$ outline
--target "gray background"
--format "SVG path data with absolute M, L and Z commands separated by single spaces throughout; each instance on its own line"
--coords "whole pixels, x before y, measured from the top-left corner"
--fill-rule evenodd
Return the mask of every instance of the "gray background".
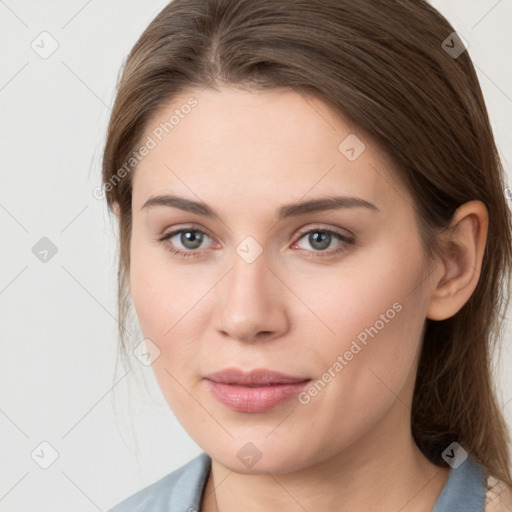
M 102 511 L 188 461 L 200 451 L 173 416 L 154 381 L 152 371 L 133 360 L 131 372 L 116 366 L 116 231 L 103 202 L 94 198 L 91 191 L 100 184 L 100 158 L 117 75 L 122 61 L 146 26 L 167 1 L 78 0 L 48 2 L 0 0 L 1 43 L 0 106 L 0 149 L 2 184 L 0 191 L 0 218 L 2 227 L 0 289 L 1 334 L 0 383 L 0 512 Z M 476 65 L 503 160 L 512 186 L 512 73 L 509 61 L 511 53 L 512 0 L 447 0 L 433 2 L 469 44 L 469 51 Z M 495 359 L 501 374 L 497 381 L 507 422 L 512 426 L 512 379 L 503 370 L 512 366 L 510 321 L 501 357 Z M 51 240 L 57 251 L 43 262 L 32 251 L 44 236 Z M 39 466 L 52 461 L 52 448 L 59 456 L 46 470 Z M 49 57 L 52 43 L 59 46 Z

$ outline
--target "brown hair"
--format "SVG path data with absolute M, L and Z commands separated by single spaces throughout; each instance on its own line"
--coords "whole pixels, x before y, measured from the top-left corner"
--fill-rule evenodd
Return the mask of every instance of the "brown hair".
M 471 299 L 452 317 L 443 321 L 427 320 L 412 406 L 412 433 L 419 447 L 434 464 L 445 465 L 440 453 L 453 441 L 457 441 L 495 477 L 512 486 L 509 464 L 508 431 L 495 396 L 491 371 L 491 353 L 501 335 L 504 315 L 509 300 L 512 263 L 511 216 L 505 197 L 503 172 L 479 83 L 467 50 L 456 56 L 442 44 L 448 39 L 450 48 L 459 43 L 449 22 L 424 0 L 191 0 L 174 0 L 157 15 L 136 43 L 124 65 L 108 129 L 103 161 L 103 183 L 109 208 L 116 208 L 119 216 L 119 246 L 118 295 L 121 347 L 125 347 L 125 320 L 130 304 L 128 276 L 130 259 L 132 172 L 123 172 L 123 179 L 113 181 L 141 140 L 150 118 L 177 94 L 220 82 L 248 89 L 294 88 L 298 93 L 314 95 L 351 120 L 373 137 L 396 162 L 396 171 L 413 197 L 429 262 L 442 249 L 437 235 L 448 226 L 456 208 L 472 199 L 482 200 L 489 212 L 489 232 L 479 280 Z

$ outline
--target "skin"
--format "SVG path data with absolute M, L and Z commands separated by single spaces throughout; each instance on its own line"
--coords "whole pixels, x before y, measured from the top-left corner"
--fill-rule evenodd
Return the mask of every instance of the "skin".
M 150 119 L 144 139 L 192 95 L 199 104 L 139 163 L 133 177 L 130 289 L 142 332 L 161 352 L 152 366 L 163 395 L 181 424 L 213 461 L 201 511 L 322 510 L 424 511 L 432 509 L 450 472 L 429 462 L 415 445 L 410 430 L 410 408 L 425 318 L 440 320 L 454 315 L 470 297 L 478 280 L 488 226 L 487 210 L 480 201 L 470 201 L 456 210 L 451 229 L 442 235 L 452 245 L 429 271 L 414 214 L 412 197 L 396 177 L 391 162 L 371 138 L 347 120 L 336 120 L 326 104 L 285 89 L 254 93 L 222 85 L 218 91 L 193 89 L 175 98 Z M 203 379 L 206 374 L 233 366 L 246 369 L 266 368 L 318 380 L 366 327 L 373 325 L 396 302 L 403 307 L 307 405 L 291 399 L 264 413 L 243 413 L 230 410 L 214 398 Z M 330 195 L 355 196 L 375 204 L 379 211 L 361 207 L 334 209 L 277 220 L 279 206 Z M 170 193 L 207 204 L 219 214 L 221 220 L 166 206 L 141 208 L 150 197 Z M 162 243 L 158 239 L 176 229 L 197 229 L 205 232 L 196 257 L 181 258 L 168 251 L 172 247 L 191 252 L 195 249 L 178 235 Z M 333 231 L 355 239 L 352 245 L 332 237 L 327 249 L 318 248 L 305 233 L 315 229 Z M 365 143 L 365 150 L 352 162 L 338 150 L 339 143 L 352 133 Z M 255 239 L 263 252 L 250 264 L 235 251 L 248 235 Z M 255 466 L 247 467 L 236 455 L 250 441 L 262 454 Z

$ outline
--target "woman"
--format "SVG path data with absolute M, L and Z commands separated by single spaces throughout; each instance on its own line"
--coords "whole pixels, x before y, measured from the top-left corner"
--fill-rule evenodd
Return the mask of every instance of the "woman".
M 119 301 L 121 342 L 129 352 L 141 340 L 125 340 L 123 323 L 131 297 L 145 339 L 143 352 L 173 413 L 204 453 L 164 478 L 123 501 L 111 511 L 219 511 L 302 510 L 457 511 L 508 510 L 512 508 L 507 429 L 493 391 L 489 354 L 505 310 L 512 260 L 511 220 L 504 192 L 504 178 L 479 84 L 463 40 L 437 11 L 423 1 L 387 0 L 174 0 L 153 20 L 130 53 L 120 79 L 104 152 L 103 181 L 108 204 L 118 217 L 120 238 Z

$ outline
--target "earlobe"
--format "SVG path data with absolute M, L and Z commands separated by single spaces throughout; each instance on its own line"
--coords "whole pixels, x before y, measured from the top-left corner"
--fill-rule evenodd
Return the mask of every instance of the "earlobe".
M 444 320 L 456 314 L 470 298 L 476 287 L 479 279 L 488 231 L 488 210 L 482 201 L 474 200 L 461 205 L 455 212 L 449 229 L 441 235 L 446 249 L 441 257 L 442 263 L 439 267 L 442 271 L 442 275 L 438 278 L 431 296 L 427 312 L 427 317 L 432 320 Z

